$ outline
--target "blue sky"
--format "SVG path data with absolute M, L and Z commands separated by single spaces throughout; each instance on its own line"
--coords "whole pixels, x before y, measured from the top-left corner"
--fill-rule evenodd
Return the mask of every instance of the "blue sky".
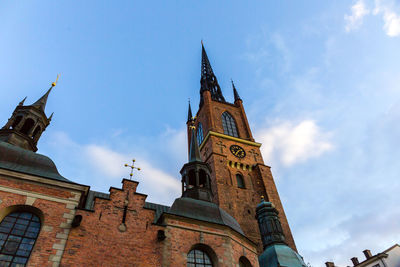
M 148 194 L 148 200 L 169 205 L 180 194 L 179 171 L 186 159 L 186 140 L 185 125 L 188 97 L 196 108 L 198 104 L 201 48 L 199 40 L 203 39 L 212 65 L 227 100 L 233 100 L 230 83 L 232 77 L 242 98 L 255 138 L 261 142 L 265 163 L 271 166 L 300 253 L 314 266 L 321 266 L 329 259 L 341 266 L 349 265 L 351 256 L 362 258 L 362 250 L 367 248 L 377 253 L 400 241 L 399 183 L 400 87 L 400 2 L 393 0 L 292 1 L 286 1 L 173 1 L 34 1 L 1 1 L 0 9 L 0 91 L 2 98 L 0 121 L 6 122 L 16 104 L 26 95 L 30 104 L 42 95 L 59 72 L 61 77 L 57 86 L 50 96 L 46 112 L 55 112 L 53 120 L 39 142 L 39 152 L 50 156 L 56 163 L 61 174 L 76 182 L 91 185 L 93 189 L 107 192 L 110 186 L 120 186 L 121 177 L 127 177 L 129 172 L 123 165 L 134 157 L 142 171 L 135 176 L 140 182 L 139 191 Z

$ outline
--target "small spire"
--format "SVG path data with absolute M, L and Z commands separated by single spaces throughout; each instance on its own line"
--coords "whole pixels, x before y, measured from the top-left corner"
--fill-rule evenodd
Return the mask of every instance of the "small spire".
M 191 127 L 190 125 L 191 131 L 191 138 L 189 154 L 189 163 L 194 162 L 202 162 L 198 145 L 197 139 L 195 135 L 195 127 L 193 124 Z
M 188 117 L 187 122 L 190 122 L 193 118 L 191 109 L 190 100 L 189 98 L 188 114 Z
M 45 109 L 48 97 L 48 96 L 50 93 L 53 87 L 52 85 L 45 94 L 39 99 L 34 103 L 31 105 L 34 106 L 41 108 L 44 112 Z
M 60 76 L 60 74 L 58 74 L 55 82 L 52 83 L 51 86 L 45 94 L 38 100 L 34 103 L 31 105 L 41 108 L 44 112 L 45 110 L 45 109 L 48 97 L 51 91 L 57 84 L 57 82 Z
M 22 101 L 19 101 L 21 102 L 17 105 L 19 106 L 23 106 L 24 103 L 27 98 L 26 96 Z
M 51 121 L 54 114 L 54 112 L 52 112 L 50 116 L 48 118 L 48 122 L 50 122 Z
M 232 86 L 234 95 L 234 100 L 235 102 L 239 100 L 242 101 L 242 100 L 239 95 L 234 84 L 233 80 L 231 79 Z

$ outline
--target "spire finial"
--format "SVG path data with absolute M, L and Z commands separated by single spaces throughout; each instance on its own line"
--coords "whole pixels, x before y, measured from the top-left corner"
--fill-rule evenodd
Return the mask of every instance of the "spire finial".
M 60 76 L 60 74 L 57 74 L 57 78 L 56 79 L 54 83 L 53 81 L 52 85 L 51 83 L 52 87 L 55 87 L 57 83 Z

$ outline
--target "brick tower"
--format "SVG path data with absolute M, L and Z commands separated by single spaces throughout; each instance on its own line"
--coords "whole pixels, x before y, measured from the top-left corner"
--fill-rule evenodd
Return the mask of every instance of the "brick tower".
M 229 213 L 238 221 L 246 236 L 256 243 L 262 252 L 262 244 L 253 207 L 257 206 L 260 197 L 264 196 L 266 200 L 274 204 L 278 211 L 287 244 L 296 251 L 295 243 L 276 187 L 269 166 L 265 165 L 260 150 L 261 143 L 255 142 L 244 109 L 242 101 L 233 83 L 234 104 L 226 102 L 209 61 L 203 45 L 202 46 L 202 55 L 200 99 L 199 109 L 196 114 L 195 121 L 197 132 L 196 136 L 200 149 L 202 160 L 211 166 L 211 184 L 214 202 Z M 189 127 L 193 121 L 191 108 L 189 104 L 188 121 L 188 134 L 189 144 L 191 136 Z

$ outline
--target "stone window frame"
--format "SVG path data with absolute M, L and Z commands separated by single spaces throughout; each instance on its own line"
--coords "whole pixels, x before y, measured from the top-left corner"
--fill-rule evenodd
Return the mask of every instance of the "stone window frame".
M 235 119 L 230 112 L 226 111 L 224 111 L 221 115 L 222 129 L 223 127 L 224 134 L 238 138 L 240 137 L 239 134 L 237 124 Z
M 238 172 L 235 174 L 237 187 L 241 189 L 246 189 L 246 184 L 245 179 L 243 174 L 239 172 Z M 238 181 L 241 180 L 240 182 Z
M 193 267 L 202 266 L 210 267 L 208 266 L 214 267 L 218 267 L 218 258 L 216 254 L 213 249 L 209 246 L 205 244 L 200 243 L 192 246 L 190 250 L 188 251 L 187 256 L 188 257 L 191 251 L 196 250 L 201 251 L 206 254 L 209 258 L 211 262 L 211 265 L 205 265 L 193 264 L 189 265 L 188 259 L 187 257 L 187 262 L 186 266 L 189 267 L 189 266 Z
M 22 244 L 22 239 L 27 238 L 34 239 L 31 250 L 30 249 L 29 254 L 28 256 L 24 256 L 25 259 L 26 257 L 26 263 L 22 264 L 18 264 L 17 266 L 26 266 L 28 263 L 35 245 L 36 244 L 43 226 L 44 224 L 44 217 L 43 212 L 39 209 L 32 206 L 24 205 L 14 205 L 2 209 L 1 211 L 0 209 L 0 223 L 2 223 L 3 222 L 5 218 L 14 213 L 29 213 L 33 215 L 29 222 L 33 221 L 31 222 L 39 223 L 39 229 L 35 238 L 25 236 L 25 232 L 24 235 L 15 235 L 21 237 L 21 242 Z M 7 241 L 11 233 L 2 233 L 7 235 Z M 33 216 L 34 216 L 39 219 L 37 220 L 32 220 Z M 16 252 L 13 257 L 14 259 L 16 256 Z M 3 246 L 0 246 L 0 248 L 3 249 Z M 14 229 L 15 224 L 14 222 L 13 229 Z M 6 254 L 2 254 L 0 255 L 4 255 Z M 1 249 L 0 251 L 1 254 Z

